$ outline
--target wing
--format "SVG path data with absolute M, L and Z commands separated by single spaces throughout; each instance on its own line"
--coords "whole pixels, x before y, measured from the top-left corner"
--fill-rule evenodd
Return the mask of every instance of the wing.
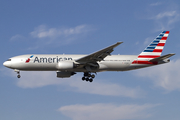
M 115 50 L 113 49 L 122 43 L 124 42 L 117 42 L 117 43 L 112 45 L 108 47 L 103 49 L 91 54 L 76 60 L 76 62 L 83 63 L 91 63 L 99 61 L 102 61 L 106 56 L 111 55 L 109 54 Z

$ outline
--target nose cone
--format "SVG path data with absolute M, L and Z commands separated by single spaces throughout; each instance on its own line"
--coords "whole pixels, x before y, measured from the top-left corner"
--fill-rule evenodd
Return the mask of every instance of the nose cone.
M 9 61 L 5 61 L 3 64 L 4 66 L 10 68 L 11 66 L 11 62 Z

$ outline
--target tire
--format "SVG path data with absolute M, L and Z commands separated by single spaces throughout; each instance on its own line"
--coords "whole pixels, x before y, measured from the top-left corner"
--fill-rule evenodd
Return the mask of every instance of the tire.
M 86 81 L 89 81 L 89 78 L 86 78 Z
M 93 74 L 90 76 L 93 78 L 95 78 L 95 75 Z
M 85 77 L 82 77 L 83 82 L 85 79 Z
M 89 79 L 89 82 L 93 82 L 93 79 Z
M 22 76 L 18 75 L 17 74 L 17 78 L 20 78 Z

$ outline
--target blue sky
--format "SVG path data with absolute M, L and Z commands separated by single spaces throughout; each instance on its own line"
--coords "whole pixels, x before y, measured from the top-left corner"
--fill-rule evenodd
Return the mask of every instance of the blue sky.
M 0 63 L 0 119 L 5 120 L 50 120 L 80 120 L 84 119 L 89 120 L 95 119 L 112 120 L 140 120 L 138 119 L 149 120 L 155 119 L 162 120 L 180 120 L 180 95 L 180 73 L 180 57 L 179 53 L 180 43 L 179 39 L 180 23 L 180 1 L 176 0 L 158 0 L 147 0 L 149 1 L 139 0 L 128 1 L 116 0 L 111 1 L 103 0 L 62 0 L 33 0 L 29 1 L 23 0 L 0 0 L 0 38 L 1 42 L 0 47 L 1 54 Z M 113 54 L 129 54 L 136 55 L 140 53 L 160 32 L 168 29 L 170 33 L 162 55 L 170 53 L 177 53 L 171 58 L 171 62 L 167 64 L 139 70 L 123 72 L 103 72 L 98 74 L 92 83 L 82 81 L 81 78 L 83 74 L 79 73 L 67 79 L 62 79 L 56 78 L 56 72 L 21 72 L 21 78 L 17 80 L 15 71 L 6 68 L 2 65 L 4 61 L 11 57 L 24 54 L 87 54 L 91 53 L 115 43 L 119 41 L 125 42 L 116 48 Z

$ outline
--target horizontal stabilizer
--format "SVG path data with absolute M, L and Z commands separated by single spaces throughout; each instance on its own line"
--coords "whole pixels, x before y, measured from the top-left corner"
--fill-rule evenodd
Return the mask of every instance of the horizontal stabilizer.
M 160 61 L 166 59 L 176 54 L 172 53 L 170 54 L 164 55 L 150 60 L 150 62 L 154 62 L 157 61 L 155 62 Z

